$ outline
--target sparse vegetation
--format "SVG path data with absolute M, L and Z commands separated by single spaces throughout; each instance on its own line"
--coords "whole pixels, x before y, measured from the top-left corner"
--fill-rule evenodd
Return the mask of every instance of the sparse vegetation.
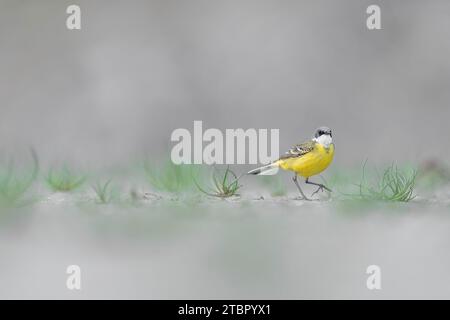
M 213 187 L 211 192 L 206 191 L 196 182 L 197 187 L 201 192 L 210 196 L 222 198 L 226 198 L 231 197 L 237 195 L 238 190 L 242 187 L 239 184 L 239 179 L 237 175 L 227 166 L 225 171 L 222 175 L 215 167 L 212 176 Z M 229 179 L 233 179 L 230 182 Z
M 415 198 L 413 194 L 417 175 L 417 171 L 413 170 L 409 173 L 401 171 L 395 165 L 391 165 L 384 170 L 382 175 L 378 174 L 376 176 L 376 182 L 372 184 L 369 184 L 366 179 L 365 167 L 366 163 L 363 164 L 363 172 L 361 182 L 357 185 L 359 188 L 359 194 L 356 195 L 356 198 L 367 200 L 398 201 L 403 202 L 407 202 Z
M 56 192 L 70 192 L 82 186 L 85 181 L 86 181 L 86 177 L 84 176 L 73 174 L 67 166 L 63 166 L 60 170 L 50 169 L 47 177 L 46 181 L 52 190 Z
M 23 175 L 19 175 L 16 171 L 15 165 L 13 160 L 9 161 L 9 163 L 4 167 L 0 168 L 0 205 L 4 206 L 19 205 L 26 204 L 27 200 L 23 198 L 25 194 L 29 189 L 35 180 L 38 174 L 39 170 L 39 163 L 37 155 L 34 150 L 31 150 L 32 157 L 33 163 L 33 167 L 31 173 Z
M 357 176 L 355 171 L 340 169 L 330 173 L 329 181 L 325 182 L 326 185 L 331 185 L 338 189 L 338 194 L 347 197 L 347 200 L 363 201 L 390 201 L 407 202 L 415 198 L 414 192 L 417 181 L 421 178 L 425 180 L 429 175 L 443 180 L 442 184 L 446 182 L 447 176 L 441 166 L 431 165 L 422 167 L 419 171 L 412 169 L 399 168 L 393 164 L 384 169 L 380 173 L 375 170 L 368 173 L 364 162 L 360 183 L 356 184 L 357 190 L 351 189 Z M 189 199 L 182 194 L 193 195 L 190 191 L 198 190 L 206 195 L 219 198 L 227 198 L 236 196 L 242 187 L 239 183 L 240 177 L 227 166 L 224 170 L 214 166 L 211 175 L 211 180 L 205 179 L 205 172 L 202 167 L 193 165 L 175 165 L 169 160 L 158 166 L 152 166 L 146 161 L 144 166 L 147 179 L 155 190 L 174 193 L 175 199 Z M 35 181 L 39 171 L 39 163 L 36 153 L 32 151 L 33 165 L 32 169 L 21 173 L 16 163 L 12 160 L 0 167 L 0 206 L 26 204 L 29 200 L 25 195 Z M 46 183 L 54 192 L 70 192 L 79 188 L 85 183 L 87 176 L 72 172 L 66 165 L 57 169 L 51 168 L 45 178 Z M 99 181 L 92 185 L 92 189 L 95 193 L 96 203 L 101 204 L 111 203 L 117 195 L 117 191 L 113 188 L 111 180 Z M 279 176 L 264 176 L 259 179 L 269 191 L 272 197 L 279 197 L 287 194 L 287 186 Z M 143 192 L 141 196 L 133 189 L 130 193 L 132 199 L 145 199 L 149 193 Z
M 96 194 L 98 203 L 105 204 L 109 203 L 113 200 L 114 196 L 113 190 L 111 186 L 111 180 L 108 180 L 108 181 L 104 183 L 98 182 L 93 186 L 92 187 Z

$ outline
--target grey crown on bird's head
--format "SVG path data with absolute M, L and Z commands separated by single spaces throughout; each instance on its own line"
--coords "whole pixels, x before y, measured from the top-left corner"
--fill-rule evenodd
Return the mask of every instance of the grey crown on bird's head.
M 317 138 L 323 135 L 330 135 L 331 138 L 332 136 L 332 130 L 329 128 L 324 126 L 317 128 L 314 137 Z

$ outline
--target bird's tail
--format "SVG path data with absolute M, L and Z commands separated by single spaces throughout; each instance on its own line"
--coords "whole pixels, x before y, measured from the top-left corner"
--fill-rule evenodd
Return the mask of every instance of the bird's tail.
M 273 175 L 277 173 L 279 169 L 279 165 L 278 162 L 274 162 L 274 163 L 254 169 L 248 172 L 247 174 L 256 175 Z

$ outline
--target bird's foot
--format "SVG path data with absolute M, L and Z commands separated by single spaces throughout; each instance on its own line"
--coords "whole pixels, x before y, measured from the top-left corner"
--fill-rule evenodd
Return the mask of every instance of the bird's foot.
M 318 189 L 314 192 L 313 192 L 311 196 L 313 196 L 319 192 L 319 191 L 323 192 L 325 190 L 329 191 L 327 192 L 332 192 L 332 190 L 323 185 L 319 185 Z

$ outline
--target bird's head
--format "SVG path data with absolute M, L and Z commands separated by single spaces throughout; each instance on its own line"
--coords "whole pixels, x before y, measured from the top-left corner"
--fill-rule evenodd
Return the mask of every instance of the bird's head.
M 329 147 L 329 146 L 332 142 L 332 132 L 330 128 L 326 127 L 319 127 L 315 132 L 313 140 L 320 144 L 324 145 L 325 147 Z

